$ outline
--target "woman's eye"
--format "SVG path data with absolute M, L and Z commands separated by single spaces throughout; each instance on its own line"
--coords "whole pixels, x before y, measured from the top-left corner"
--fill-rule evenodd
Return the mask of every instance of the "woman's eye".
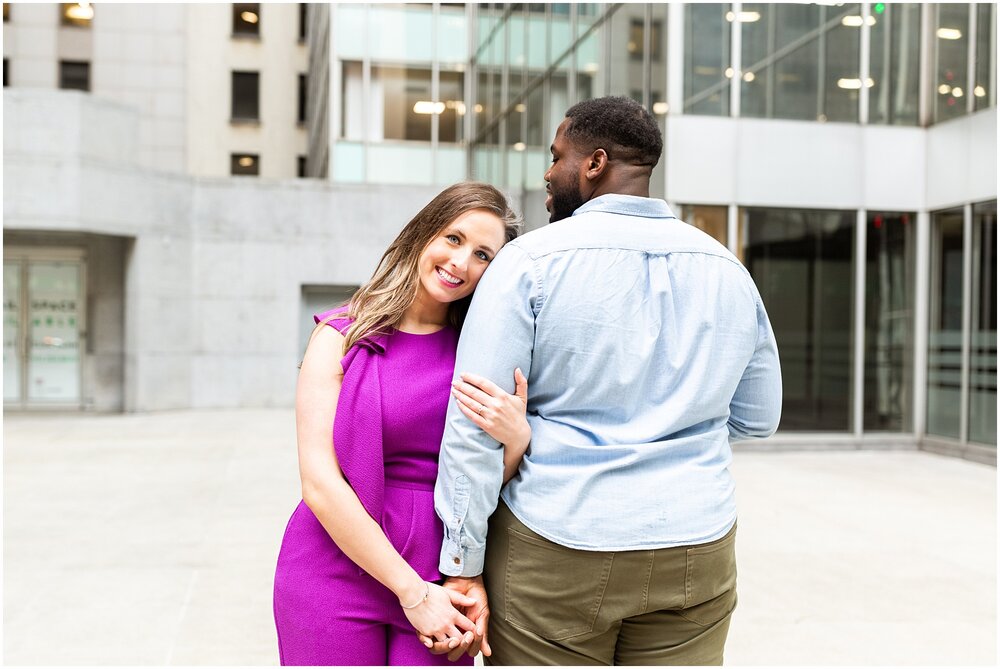
M 459 243 L 459 238 L 455 235 L 447 235 L 447 240 L 453 243 Z
M 481 251 L 477 251 L 476 254 L 480 259 L 486 262 L 489 262 L 490 258 L 489 257 L 485 252 Z

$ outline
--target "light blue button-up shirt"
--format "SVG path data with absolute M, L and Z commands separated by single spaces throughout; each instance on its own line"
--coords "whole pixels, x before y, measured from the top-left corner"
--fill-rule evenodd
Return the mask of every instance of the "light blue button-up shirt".
M 528 419 L 533 435 L 518 472 L 502 490 L 502 446 L 474 425 L 452 403 L 448 410 L 434 504 L 446 528 L 439 567 L 443 574 L 473 576 L 482 572 L 488 521 L 500 494 L 515 516 L 536 533 L 566 547 L 602 551 L 651 549 L 703 543 L 722 537 L 736 521 L 730 441 L 770 436 L 777 427 L 782 400 L 777 347 L 761 298 L 748 272 L 726 248 L 704 233 L 678 220 L 662 200 L 609 194 L 586 203 L 570 217 L 527 234 L 506 245 L 491 263 L 475 294 L 458 344 L 456 373 L 476 372 L 513 393 L 513 370 L 519 366 L 528 378 Z

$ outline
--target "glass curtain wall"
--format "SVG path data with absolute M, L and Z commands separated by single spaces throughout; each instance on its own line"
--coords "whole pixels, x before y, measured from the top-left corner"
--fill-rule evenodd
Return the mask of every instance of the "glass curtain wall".
M 973 205 L 972 301 L 968 440 L 975 442 L 996 445 L 997 441 L 997 210 L 996 201 Z
M 393 4 L 340 4 L 334 8 L 333 24 L 335 33 L 332 41 L 340 84 L 339 126 L 330 167 L 334 181 L 412 184 L 447 184 L 463 179 L 466 173 L 464 141 L 465 79 L 468 22 L 463 6 L 397 3 Z
M 858 118 L 858 98 L 862 84 L 860 77 L 860 5 L 851 3 L 836 6 L 796 4 L 761 4 L 742 4 L 742 11 L 733 15 L 733 20 L 741 24 L 742 54 L 741 114 L 750 117 L 856 122 Z
M 896 432 L 912 431 L 914 350 L 913 345 L 913 288 L 916 284 L 915 267 L 915 213 L 880 212 L 867 214 L 865 282 L 864 374 L 863 429 L 867 432 L 885 431 Z
M 871 83 L 869 95 L 869 122 L 875 124 L 917 125 L 919 121 L 920 39 L 921 5 L 912 3 L 904 4 L 881 3 L 881 12 L 877 4 L 871 19 L 870 34 L 870 69 Z
M 967 89 L 969 58 L 969 24 L 970 6 L 966 4 L 936 4 L 934 14 L 935 88 L 934 121 L 938 122 L 958 117 L 966 113 L 965 95 L 969 93 Z
M 474 84 L 474 109 L 472 177 L 507 187 L 538 191 L 544 188 L 543 176 L 549 163 L 548 147 L 567 109 L 578 101 L 611 94 L 629 96 L 645 105 L 665 126 L 667 108 L 667 6 L 662 4 L 538 3 L 479 4 L 473 9 L 476 34 L 473 60 Z M 663 164 L 653 172 L 652 195 L 663 197 Z
M 964 246 L 963 209 L 953 209 L 932 214 L 929 339 L 928 346 L 927 433 L 960 440 L 962 368 L 962 325 Z
M 728 116 L 730 112 L 730 82 L 734 74 L 731 59 L 731 34 L 733 14 L 728 4 L 713 3 L 693 4 L 686 6 L 684 34 L 684 113 L 701 115 Z
M 993 446 L 997 444 L 996 353 L 997 267 L 996 200 L 932 214 L 929 346 L 927 402 L 927 433 L 935 436 Z
M 745 240 L 745 265 L 754 279 L 765 305 L 772 305 L 768 313 L 780 349 L 783 387 L 782 429 L 786 431 L 846 432 L 851 429 L 852 383 L 852 347 L 854 284 L 853 262 L 855 214 L 849 211 L 824 211 L 748 208 L 742 212 Z

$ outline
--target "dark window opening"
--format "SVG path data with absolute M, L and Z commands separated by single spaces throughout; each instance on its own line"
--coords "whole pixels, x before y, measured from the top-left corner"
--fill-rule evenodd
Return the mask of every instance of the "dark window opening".
M 259 176 L 259 168 L 260 162 L 259 155 L 253 154 L 231 154 L 231 175 Z
M 304 123 L 306 120 L 307 94 L 308 80 L 306 74 L 299 74 L 298 79 L 298 112 L 297 119 L 299 123 Z
M 297 156 L 297 176 L 300 178 L 307 178 L 307 156 Z
M 59 87 L 62 89 L 90 91 L 90 71 L 88 62 L 76 61 L 60 61 L 59 66 Z
M 233 11 L 233 36 L 246 36 L 259 37 L 260 33 L 260 3 L 235 3 L 232 5 Z
M 259 120 L 259 72 L 234 72 L 232 74 L 232 107 L 231 111 L 233 120 Z

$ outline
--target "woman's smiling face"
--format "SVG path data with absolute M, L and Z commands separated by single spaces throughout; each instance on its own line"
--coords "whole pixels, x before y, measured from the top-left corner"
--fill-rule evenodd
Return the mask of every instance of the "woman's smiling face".
M 436 302 L 449 303 L 467 296 L 473 292 L 489 263 L 504 244 L 504 224 L 497 215 L 482 209 L 473 209 L 465 212 L 449 223 L 427 246 L 421 254 L 418 264 L 420 291 Z

